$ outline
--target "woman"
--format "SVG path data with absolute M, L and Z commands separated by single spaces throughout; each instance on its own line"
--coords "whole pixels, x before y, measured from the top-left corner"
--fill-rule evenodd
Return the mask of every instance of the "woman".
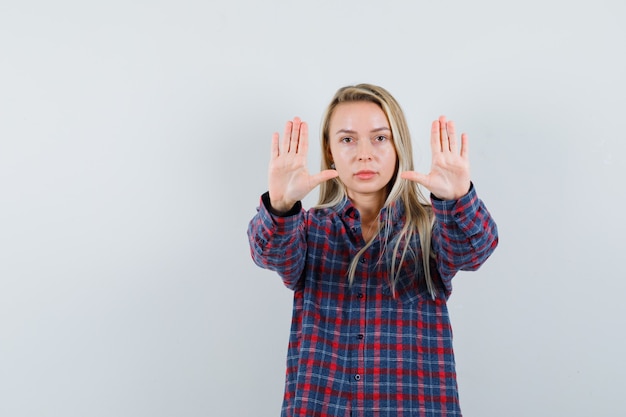
M 431 132 L 432 166 L 429 175 L 413 171 L 411 142 L 405 118 L 396 100 L 384 89 L 367 83 L 338 89 L 327 110 L 322 125 L 322 172 L 312 175 L 307 171 L 308 127 L 298 117 L 287 123 L 282 141 L 277 133 L 273 134 L 269 172 L 269 191 L 262 196 L 260 206 L 248 229 L 252 257 L 259 266 L 276 271 L 294 292 L 293 316 L 288 350 L 286 382 L 282 416 L 460 416 L 451 328 L 446 303 L 451 291 L 451 280 L 458 270 L 476 270 L 491 254 L 498 243 L 497 228 L 470 181 L 467 135 L 463 134 L 459 145 L 454 124 L 443 116 L 433 122 Z M 320 184 L 319 205 L 306 211 L 299 201 Z M 430 190 L 431 205 L 420 192 L 418 183 Z

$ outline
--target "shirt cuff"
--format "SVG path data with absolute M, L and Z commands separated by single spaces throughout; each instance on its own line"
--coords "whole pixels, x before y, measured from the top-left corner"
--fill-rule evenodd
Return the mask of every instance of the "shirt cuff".
M 272 207 L 270 203 L 269 192 L 265 192 L 261 197 L 262 202 L 265 207 L 273 216 L 280 217 L 288 217 L 293 216 L 299 213 L 302 209 L 302 205 L 300 201 L 296 202 L 292 208 L 286 212 L 278 212 Z
M 434 213 L 438 219 L 444 223 L 456 223 L 461 226 L 472 218 L 478 209 L 479 201 L 474 185 L 471 182 L 469 192 L 462 197 L 456 200 L 442 200 L 431 194 L 431 201 Z

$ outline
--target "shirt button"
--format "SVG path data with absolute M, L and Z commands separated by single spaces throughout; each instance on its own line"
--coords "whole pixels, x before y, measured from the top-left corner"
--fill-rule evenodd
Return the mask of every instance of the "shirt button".
M 365 296 L 361 293 L 358 293 L 357 296 L 357 298 L 361 299 Z
M 366 261 L 367 260 L 363 257 L 361 257 L 360 260 L 361 263 L 365 263 Z
M 360 334 L 356 337 L 360 340 L 362 340 L 364 337 L 364 335 L 362 334 Z
M 356 374 L 354 377 L 354 378 L 356 381 L 360 381 L 361 377 L 359 374 Z

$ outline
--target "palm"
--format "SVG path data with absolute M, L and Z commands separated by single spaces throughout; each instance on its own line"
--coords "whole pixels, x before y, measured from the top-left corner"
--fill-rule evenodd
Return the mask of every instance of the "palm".
M 337 176 L 336 171 L 332 170 L 323 171 L 315 175 L 310 175 L 306 166 L 306 160 L 308 149 L 308 126 L 297 117 L 293 121 L 287 122 L 283 138 L 279 147 L 279 133 L 274 134 L 272 140 L 272 151 L 268 176 L 270 201 L 273 208 L 280 211 L 287 211 L 298 201 L 302 199 L 314 188 L 322 182 Z
M 454 122 L 448 121 L 443 116 L 432 124 L 431 135 L 432 163 L 430 172 L 426 175 L 412 171 L 402 172 L 402 178 L 417 182 L 425 187 L 433 194 L 440 199 L 449 200 L 457 199 L 466 194 L 470 186 L 470 177 L 468 140 L 465 134 L 461 134 L 461 146 L 458 145 Z

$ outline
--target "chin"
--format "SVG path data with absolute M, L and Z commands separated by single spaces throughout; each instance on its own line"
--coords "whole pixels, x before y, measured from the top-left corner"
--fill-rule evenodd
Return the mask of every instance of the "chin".
M 370 194 L 385 193 L 387 189 L 387 187 L 383 185 L 384 186 L 375 185 L 377 186 L 368 186 L 366 187 L 360 186 L 348 188 L 353 192 L 363 194 Z

